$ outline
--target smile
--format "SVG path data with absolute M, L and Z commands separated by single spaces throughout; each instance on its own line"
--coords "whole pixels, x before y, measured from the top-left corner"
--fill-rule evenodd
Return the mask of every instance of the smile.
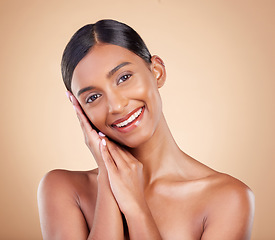
M 115 126 L 120 128 L 123 127 L 124 127 L 131 124 L 134 120 L 138 118 L 142 112 L 142 108 L 141 108 L 134 113 L 126 120 L 120 123 L 116 124 L 114 124 Z
M 140 119 L 141 119 L 143 112 L 144 107 L 140 107 L 142 108 L 139 108 L 130 113 L 125 117 L 116 121 L 112 124 L 113 127 L 121 131 L 123 130 L 123 131 L 127 129 L 129 130 L 133 128 L 131 127 L 136 127 L 138 124 Z

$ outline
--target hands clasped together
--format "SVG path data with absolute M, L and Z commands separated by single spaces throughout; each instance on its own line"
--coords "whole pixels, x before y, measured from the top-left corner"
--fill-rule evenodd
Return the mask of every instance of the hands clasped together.
M 143 239 L 158 240 L 162 239 L 154 219 L 145 199 L 144 187 L 143 164 L 139 161 L 127 150 L 107 138 L 104 134 L 93 129 L 89 121 L 83 112 L 76 98 L 68 91 L 68 96 L 72 102 L 84 134 L 85 142 L 92 153 L 98 165 L 98 174 L 97 178 L 98 184 L 98 189 L 97 202 L 95 208 L 95 215 L 93 225 L 88 239 L 124 239 L 122 219 L 121 212 L 125 216 L 130 239 L 135 240 Z
M 84 134 L 85 142 L 92 153 L 98 165 L 99 171 L 99 176 L 107 177 L 109 182 L 110 187 L 118 205 L 122 213 L 126 215 L 130 211 L 138 211 L 146 205 L 144 194 L 143 171 L 143 165 L 130 153 L 122 147 L 110 140 L 101 132 L 97 133 L 92 127 L 75 97 L 69 92 L 67 92 L 69 98 L 72 103 L 75 110 Z
M 176 195 L 170 197 L 174 209 L 170 212 L 170 208 L 163 210 L 163 206 L 169 201 L 162 202 L 160 194 L 156 192 L 154 186 L 145 184 L 143 164 L 122 146 L 110 140 L 102 133 L 98 133 L 91 125 L 76 98 L 68 91 L 68 96 L 72 102 L 84 134 L 86 144 L 92 153 L 98 165 L 98 171 L 89 171 L 84 174 L 78 174 L 78 180 L 71 180 L 71 176 L 76 176 L 76 173 L 69 174 L 63 171 L 53 172 L 45 177 L 39 187 L 39 200 L 41 221 L 44 239 L 64 239 L 107 240 L 111 239 L 120 240 L 142 240 L 181 239 L 184 235 L 193 236 L 195 240 L 200 235 L 204 239 L 249 239 L 253 222 L 254 204 L 254 198 L 250 190 L 242 183 L 230 177 L 217 173 L 194 161 L 189 168 L 197 176 L 196 180 L 183 182 L 177 189 L 184 195 L 184 200 Z M 237 216 L 241 220 L 232 225 Z M 197 189 L 193 190 L 195 186 L 204 186 Z M 195 227 L 191 226 L 192 222 L 196 222 Z M 188 224 L 185 228 L 181 228 L 184 224 Z M 207 224 L 204 222 L 207 216 Z M 226 235 L 229 231 L 232 234 Z M 221 208 L 226 210 L 221 212 Z M 126 221 L 125 225 L 124 216 Z

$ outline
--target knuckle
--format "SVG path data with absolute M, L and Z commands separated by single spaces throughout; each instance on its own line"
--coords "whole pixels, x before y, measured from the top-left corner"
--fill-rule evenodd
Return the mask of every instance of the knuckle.
M 138 164 L 136 162 L 132 162 L 129 164 L 131 169 L 136 170 L 138 169 Z
M 124 167 L 122 173 L 123 174 L 126 176 L 131 176 L 133 172 L 133 169 L 129 167 Z
M 84 124 L 81 120 L 80 118 L 79 123 L 80 121 L 80 125 L 83 131 L 85 131 L 85 125 Z
M 110 151 L 117 152 L 117 148 L 115 147 L 111 144 L 110 143 L 108 147 Z
M 115 144 L 108 140 L 108 147 L 110 150 L 117 151 L 118 149 L 118 148 Z
M 138 161 L 138 167 L 141 169 L 143 169 L 143 164 L 142 163 Z
M 89 148 L 92 144 L 92 142 L 90 138 L 86 137 L 85 138 L 85 143 Z

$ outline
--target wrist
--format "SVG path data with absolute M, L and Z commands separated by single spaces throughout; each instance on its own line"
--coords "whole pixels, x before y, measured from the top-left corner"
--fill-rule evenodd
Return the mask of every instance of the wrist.
M 98 172 L 97 177 L 98 180 L 103 181 L 104 179 L 104 181 L 108 180 L 108 173 L 106 169 L 107 168 L 98 168 Z
M 99 185 L 104 184 L 104 185 L 108 183 L 109 185 L 108 175 L 104 173 L 100 172 L 99 172 L 97 176 L 97 181 Z
M 125 208 L 124 208 L 122 212 L 124 213 L 125 217 L 129 218 L 128 219 L 132 218 L 139 219 L 139 217 L 142 218 L 149 214 L 150 216 L 151 212 L 146 202 L 144 201 L 141 202 L 133 202 Z
M 112 193 L 107 172 L 106 173 L 104 172 L 99 172 L 97 178 L 98 191 L 100 188 L 101 192 L 102 190 L 105 191 L 110 192 Z
M 162 239 L 159 231 L 151 212 L 147 204 L 146 203 L 143 207 L 141 206 L 134 209 L 130 213 L 130 211 L 125 214 L 125 216 L 129 230 L 130 235 L 131 239 L 140 239 L 140 236 L 145 236 L 141 239 L 147 240 L 145 239 L 156 240 L 160 240 Z

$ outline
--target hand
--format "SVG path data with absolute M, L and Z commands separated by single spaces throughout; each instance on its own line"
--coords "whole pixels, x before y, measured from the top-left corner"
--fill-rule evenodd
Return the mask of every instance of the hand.
M 144 189 L 143 166 L 141 162 L 140 162 L 126 150 L 111 142 L 106 139 L 103 139 L 100 146 L 101 153 L 107 170 L 110 186 L 113 193 L 121 211 L 125 214 L 133 213 L 135 211 L 139 211 L 140 209 L 144 209 L 147 204 L 145 200 L 144 193 Z
M 87 145 L 94 157 L 98 165 L 100 171 L 105 169 L 106 171 L 105 165 L 101 156 L 100 150 L 99 148 L 101 140 L 101 137 L 104 137 L 104 134 L 101 133 L 99 134 L 93 129 L 90 123 L 87 118 L 84 114 L 82 109 L 78 101 L 74 96 L 73 94 L 68 91 L 67 90 L 67 95 L 70 100 L 72 103 L 75 110 L 81 126 L 84 136 L 86 145 Z
M 69 92 L 66 92 L 69 98 L 73 105 L 80 123 L 84 136 L 86 144 L 92 153 L 99 167 L 99 171 L 97 177 L 97 188 L 96 203 L 92 206 L 94 209 L 94 214 L 92 227 L 89 234 L 88 239 L 113 239 L 120 240 L 124 239 L 123 222 L 121 212 L 110 187 L 107 170 L 104 163 L 100 149 L 101 139 L 104 139 L 105 135 L 101 133 L 98 134 L 92 127 L 89 121 L 83 111 L 79 103 L 75 97 Z M 89 191 L 94 192 L 94 189 L 90 189 Z

